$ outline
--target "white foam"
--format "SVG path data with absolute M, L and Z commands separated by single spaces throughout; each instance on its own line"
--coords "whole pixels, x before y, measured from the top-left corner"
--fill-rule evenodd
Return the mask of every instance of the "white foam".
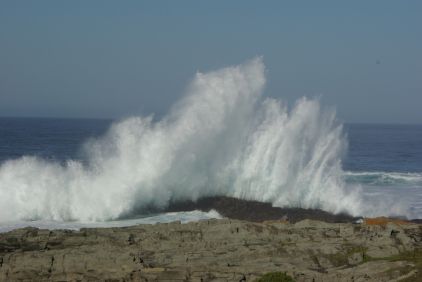
M 369 185 L 364 185 L 362 188 L 362 203 L 364 215 L 371 216 L 404 216 L 410 219 L 418 218 L 422 218 L 422 209 L 419 204 L 422 200 L 422 186 L 401 186 Z
M 222 217 L 217 211 L 213 210 L 206 212 L 195 210 L 196 211 L 182 212 L 177 212 L 157 214 L 157 215 L 133 219 L 110 221 L 94 222 L 66 221 L 68 222 L 60 221 L 44 220 L 28 221 L 6 222 L 0 223 L 0 233 L 8 232 L 15 229 L 29 227 L 36 227 L 36 228 L 53 230 L 57 229 L 78 230 L 82 228 L 100 228 L 121 227 L 132 226 L 142 224 L 171 223 L 170 222 L 180 221 L 182 224 L 190 222 L 211 219 L 221 219 Z

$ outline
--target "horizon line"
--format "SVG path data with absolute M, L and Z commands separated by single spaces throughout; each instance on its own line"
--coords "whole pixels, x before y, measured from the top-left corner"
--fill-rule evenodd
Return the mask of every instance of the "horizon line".
M 0 119 L 47 119 L 70 120 L 93 120 L 114 121 L 118 121 L 123 120 L 130 117 L 137 116 L 135 115 L 129 115 L 121 117 L 114 117 L 116 118 L 110 117 L 68 117 L 46 116 L 1 116 L 0 114 Z M 340 119 L 340 124 L 371 125 L 422 125 L 422 123 L 406 122 L 384 122 L 362 121 L 345 121 Z

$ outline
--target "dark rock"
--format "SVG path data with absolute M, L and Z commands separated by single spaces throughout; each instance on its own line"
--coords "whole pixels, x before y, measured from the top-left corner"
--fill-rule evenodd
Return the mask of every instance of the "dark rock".
M 229 218 L 241 220 L 245 220 L 255 222 L 260 222 L 268 220 L 287 220 L 292 223 L 307 219 L 317 220 L 332 223 L 352 223 L 359 219 L 346 214 L 334 214 L 318 209 L 286 208 L 274 207 L 269 203 L 265 203 L 256 201 L 245 200 L 222 196 L 212 197 L 202 198 L 196 201 L 172 202 L 166 210 L 169 212 L 188 211 L 197 210 L 207 211 L 214 209 L 222 215 Z

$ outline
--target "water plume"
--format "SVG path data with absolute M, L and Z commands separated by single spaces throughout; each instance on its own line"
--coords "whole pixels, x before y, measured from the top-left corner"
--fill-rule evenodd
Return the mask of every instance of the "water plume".
M 5 162 L 0 168 L 0 222 L 5 221 L 29 219 L 99 221 L 112 219 L 147 206 L 164 207 L 171 201 L 182 200 L 195 200 L 203 196 L 224 195 L 269 202 L 276 206 L 319 208 L 332 212 L 345 211 L 355 215 L 362 211 L 360 195 L 355 189 L 349 191 L 342 179 L 341 157 L 346 147 L 341 125 L 336 120 L 334 111 L 321 109 L 318 101 L 302 98 L 289 110 L 280 100 L 262 97 L 265 83 L 265 68 L 261 58 L 257 58 L 243 64 L 207 73 L 197 73 L 190 84 L 186 95 L 174 105 L 168 114 L 158 121 L 154 121 L 152 117 L 132 117 L 112 125 L 107 134 L 100 139 L 88 141 L 85 147 L 87 164 L 70 159 L 65 165 L 29 156 Z

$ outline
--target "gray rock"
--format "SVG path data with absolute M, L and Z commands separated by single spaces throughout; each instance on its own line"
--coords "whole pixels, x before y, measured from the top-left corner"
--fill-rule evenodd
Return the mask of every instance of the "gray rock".
M 397 278 L 391 274 L 411 275 L 414 268 L 409 267 L 409 262 L 388 259 L 400 252 L 407 252 L 420 249 L 422 236 L 420 226 L 416 224 L 401 226 L 390 224 L 386 226 L 370 226 L 347 223 L 327 223 L 311 220 L 304 220 L 294 224 L 279 221 L 260 223 L 223 219 L 221 220 L 209 220 L 184 224 L 176 223 L 137 226 L 121 228 L 97 228 L 74 231 L 57 230 L 53 231 L 27 228 L 0 234 L 0 281 L 88 281 L 148 281 L 252 281 L 267 272 L 280 271 L 286 272 L 298 281 L 386 281 Z M 390 269 L 406 269 L 405 273 L 392 271 Z

